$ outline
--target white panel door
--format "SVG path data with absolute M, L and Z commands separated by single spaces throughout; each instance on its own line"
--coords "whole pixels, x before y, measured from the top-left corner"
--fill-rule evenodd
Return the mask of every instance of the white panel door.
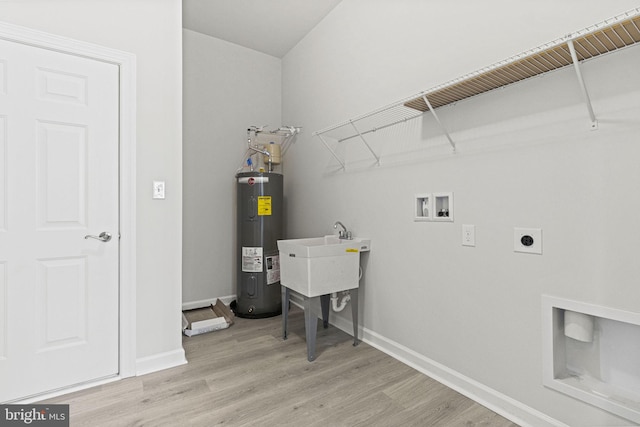
M 116 65 L 17 43 L 0 40 L 0 403 L 118 374 L 118 232 L 118 69 Z M 110 233 L 114 238 L 106 242 L 85 236 L 97 236 L 102 232 Z

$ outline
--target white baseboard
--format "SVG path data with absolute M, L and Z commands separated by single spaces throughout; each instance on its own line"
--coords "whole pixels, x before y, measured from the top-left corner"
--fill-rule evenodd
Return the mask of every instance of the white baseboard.
M 18 400 L 10 403 L 17 404 L 29 404 L 43 401 L 64 395 L 91 388 L 117 381 L 122 379 L 119 375 L 107 378 L 101 379 L 63 388 L 56 390 Z
M 219 298 L 224 304 L 228 306 L 232 301 L 236 299 L 236 295 L 228 295 L 230 296 L 225 296 L 214 298 L 195 301 L 187 302 L 182 302 L 182 310 L 187 310 L 201 308 L 210 306 L 211 304 L 215 304 Z
M 139 376 L 158 371 L 185 364 L 187 363 L 183 347 L 172 351 L 136 359 L 136 375 Z
M 372 346 L 456 391 L 521 426 L 539 426 L 570 427 L 565 424 L 518 401 L 441 364 L 402 345 L 365 328 L 360 327 L 359 332 L 362 341 Z M 351 335 L 353 330 L 352 323 L 345 318 L 334 315 L 330 317 L 332 325 Z

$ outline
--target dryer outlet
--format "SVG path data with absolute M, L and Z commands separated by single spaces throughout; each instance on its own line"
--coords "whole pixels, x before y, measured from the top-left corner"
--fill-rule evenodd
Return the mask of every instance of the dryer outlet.
M 538 254 L 542 254 L 542 229 L 538 228 L 516 228 L 514 230 L 514 251 L 516 252 Z

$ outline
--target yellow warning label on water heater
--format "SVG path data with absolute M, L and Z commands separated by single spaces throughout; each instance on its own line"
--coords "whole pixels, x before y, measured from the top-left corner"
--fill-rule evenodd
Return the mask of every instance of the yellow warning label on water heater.
M 270 216 L 272 213 L 272 200 L 271 196 L 259 196 L 258 199 L 258 206 L 257 213 L 258 211 L 258 216 Z
M 346 252 L 350 253 L 352 252 L 357 253 L 359 252 L 358 249 L 351 248 L 348 248 L 347 247 Z

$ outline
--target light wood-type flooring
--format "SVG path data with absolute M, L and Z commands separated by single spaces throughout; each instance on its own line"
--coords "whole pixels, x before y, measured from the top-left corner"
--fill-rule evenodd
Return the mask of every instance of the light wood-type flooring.
M 293 306 L 289 318 L 289 338 L 284 342 L 281 337 L 281 316 L 265 319 L 238 319 L 227 329 L 192 337 L 184 337 L 183 342 L 189 364 L 139 377 L 126 379 L 51 399 L 47 402 L 70 404 L 71 426 L 220 426 L 382 426 L 476 426 L 511 427 L 516 425 L 491 411 L 365 343 L 352 347 L 352 337 L 332 326 L 324 331 L 319 321 L 315 362 L 307 362 L 303 311 Z

